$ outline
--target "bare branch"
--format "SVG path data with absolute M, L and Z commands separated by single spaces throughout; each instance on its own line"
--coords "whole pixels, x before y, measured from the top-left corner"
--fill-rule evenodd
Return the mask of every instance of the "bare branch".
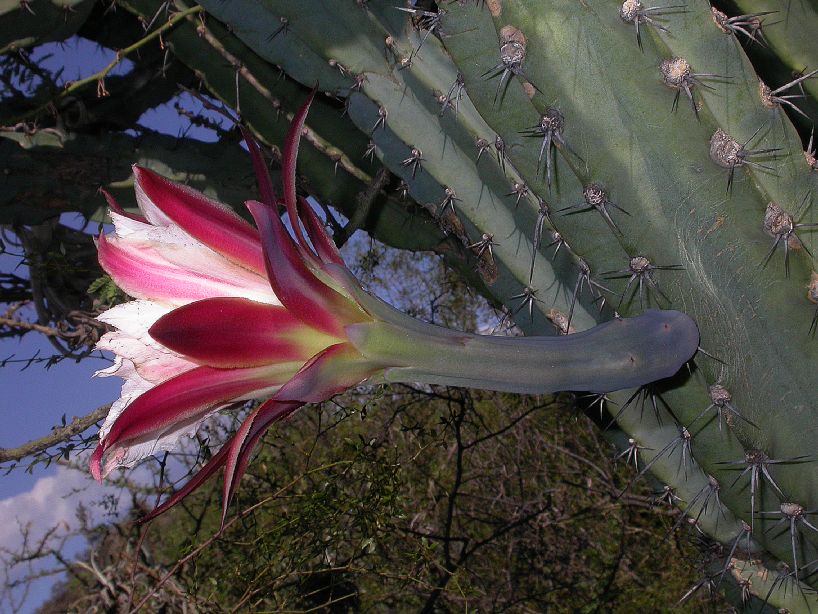
M 107 404 L 82 417 L 75 417 L 72 422 L 62 427 L 53 429 L 49 435 L 33 440 L 14 448 L 0 448 L 0 463 L 11 461 L 17 461 L 28 456 L 42 452 L 55 445 L 61 443 L 82 432 L 104 418 L 112 405 Z

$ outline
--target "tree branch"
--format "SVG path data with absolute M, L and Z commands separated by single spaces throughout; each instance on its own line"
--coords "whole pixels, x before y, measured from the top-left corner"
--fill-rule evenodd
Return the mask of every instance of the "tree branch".
M 111 406 L 109 403 L 98 408 L 86 416 L 80 417 L 75 417 L 73 421 L 65 426 L 53 429 L 49 435 L 33 440 L 14 448 L 0 448 L 0 463 L 11 461 L 17 461 L 28 456 L 42 452 L 55 445 L 65 441 L 71 437 L 82 432 L 102 419 L 106 416 Z

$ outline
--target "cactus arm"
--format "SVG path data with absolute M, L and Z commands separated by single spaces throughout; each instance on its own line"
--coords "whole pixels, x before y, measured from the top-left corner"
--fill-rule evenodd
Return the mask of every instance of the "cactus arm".
M 537 11 L 523 2 L 504 5 L 502 16 L 492 21 L 487 12 L 452 6 L 444 20 L 448 35 L 443 41 L 466 76 L 470 97 L 496 130 L 513 145 L 509 156 L 532 186 L 537 158 L 521 139 L 513 140 L 523 121 L 521 109 L 543 103 L 538 95 L 531 102 L 518 79 L 510 82 L 499 114 L 493 84 L 480 77 L 496 58 L 498 31 L 507 24 L 525 24 L 528 48 L 555 58 L 576 58 L 568 72 L 559 61 L 528 62 L 524 70 L 549 103 L 555 101 L 566 115 L 566 135 L 573 125 L 583 127 L 572 143 L 586 161 L 588 172 L 608 183 L 632 216 L 621 219 L 622 240 L 607 232 L 602 243 L 593 242 L 601 227 L 592 232 L 578 216 L 557 218 L 558 229 L 592 266 L 618 259 L 622 251 L 636 249 L 659 262 L 683 264 L 685 272 L 673 278 L 665 291 L 673 302 L 695 316 L 702 327 L 702 345 L 721 355 L 747 358 L 731 361 L 730 385 L 760 431 L 738 424 L 736 430 L 747 447 L 755 446 L 762 435 L 763 445 L 783 457 L 810 454 L 816 435 L 811 418 L 792 425 L 780 425 L 780 415 L 753 411 L 757 407 L 795 407 L 808 412 L 815 352 L 797 323 L 804 323 L 806 304 L 802 294 L 810 263 L 804 258 L 790 280 L 781 279 L 781 272 L 760 268 L 769 245 L 760 229 L 766 198 L 750 184 L 735 187 L 730 199 L 725 198 L 725 179 L 706 157 L 710 129 L 697 123 L 691 113 L 671 114 L 668 92 L 655 76 L 658 59 L 643 58 L 635 47 L 631 30 L 611 33 L 611 4 L 602 7 L 555 2 L 549 8 L 562 19 L 536 19 Z M 702 408 L 702 385 L 691 382 L 680 388 L 674 411 L 690 413 L 676 416 L 687 425 Z M 792 491 L 809 500 L 816 484 L 800 468 L 777 466 Z M 692 443 L 694 457 L 720 457 L 725 447 L 698 434 Z M 739 515 L 746 518 L 747 494 L 724 496 Z M 703 364 L 711 384 L 718 378 L 718 368 Z M 557 174 L 575 170 L 558 159 Z M 770 314 L 766 324 L 760 328 L 755 313 Z M 753 381 L 770 364 L 781 368 Z M 779 556 L 786 557 L 786 542 L 774 547 Z M 768 343 L 770 338 L 792 340 L 779 346 Z M 603 56 L 617 58 L 618 66 L 600 61 Z M 559 206 L 563 185 L 550 200 Z M 681 186 L 695 186 L 694 190 L 680 194 Z M 771 495 L 764 504 L 773 507 L 777 500 Z M 667 242 L 667 224 L 676 239 Z M 721 217 L 729 222 L 716 224 Z
M 736 4 L 743 14 L 749 14 L 766 11 L 774 11 L 765 20 L 771 23 L 762 30 L 765 39 L 781 61 L 785 63 L 793 74 L 804 70 L 811 71 L 818 67 L 818 49 L 815 44 L 815 36 L 814 25 L 818 19 L 818 7 L 812 2 L 772 2 L 768 0 L 737 0 Z M 818 79 L 811 79 L 803 82 L 804 90 L 809 93 L 814 101 L 818 101 Z
M 748 168 L 746 172 L 766 202 L 775 201 L 794 213 L 815 186 L 814 176 L 804 160 L 802 142 L 792 123 L 779 106 L 770 109 L 762 103 L 759 79 L 740 43 L 733 35 L 725 34 L 715 25 L 709 6 L 705 3 L 691 3 L 686 12 L 674 17 L 674 37 L 660 32 L 662 46 L 666 46 L 670 55 L 685 57 L 698 72 L 717 73 L 728 78 L 707 80 L 708 88 L 698 88 L 703 105 L 717 126 L 741 142 L 749 141 L 752 148 L 779 148 L 774 157 L 766 157 L 762 164 L 768 168 Z M 818 245 L 818 237 L 813 233 L 804 233 L 803 239 L 812 251 Z M 803 221 L 815 221 L 817 213 L 810 209 Z M 695 42 L 688 32 L 696 32 Z M 806 81 L 805 87 L 814 85 Z
M 512 217 L 507 217 L 509 224 L 505 230 L 492 219 L 490 228 L 485 230 L 465 213 L 463 207 L 483 208 L 490 214 L 503 216 L 505 207 L 496 206 L 507 199 L 506 195 L 512 182 L 487 165 L 486 175 L 475 176 L 474 159 L 476 152 L 470 129 L 461 130 L 459 140 L 452 142 L 443 134 L 444 127 L 448 129 L 448 118 L 441 119 L 431 107 L 432 95 L 425 88 L 416 93 L 419 82 L 409 77 L 418 67 L 447 59 L 434 38 L 427 38 L 422 53 L 413 59 L 413 65 L 403 71 L 394 65 L 385 76 L 367 72 L 362 88 L 366 96 L 378 103 L 370 103 L 368 116 L 361 113 L 367 105 L 358 106 L 356 94 L 350 97 L 349 112 L 361 130 L 371 132 L 387 167 L 408 181 L 414 199 L 432 205 L 442 199 L 445 186 L 452 187 L 464 204 L 457 209 L 467 226 L 462 242 L 486 232 L 492 232 L 513 250 L 514 257 L 504 260 L 498 257 L 498 278 L 491 286 L 492 293 L 508 305 L 511 312 L 520 308 L 518 296 L 528 283 L 529 265 L 526 261 L 531 257 L 531 237 L 525 237 L 515 228 Z M 401 164 L 413 146 L 430 151 L 444 151 L 451 159 L 448 165 L 435 164 L 419 174 Z M 228 21 L 240 37 L 259 16 L 246 11 L 226 12 L 223 4 L 206 5 L 217 17 Z M 521 317 L 516 319 L 523 328 L 551 332 L 554 328 L 545 319 L 545 304 L 538 301 L 532 307 L 533 318 Z M 379 103 L 388 108 L 400 104 L 411 108 L 411 113 L 397 115 L 386 122 L 386 128 L 372 129 L 378 119 L 373 113 Z M 311 27 L 303 17 L 316 7 L 301 6 L 302 18 L 289 14 L 290 30 L 288 34 L 293 40 L 302 34 L 301 29 Z M 532 282 L 535 287 L 557 291 L 553 272 L 546 272 L 550 267 L 544 262 L 542 267 L 535 267 L 535 275 L 543 275 Z M 407 51 L 419 44 L 419 39 L 404 39 L 395 32 L 396 46 Z M 273 55 L 269 47 L 261 50 L 267 60 L 287 66 L 290 57 Z M 315 53 L 332 53 L 323 37 L 312 42 L 322 45 Z M 385 143 L 394 133 L 400 138 L 394 150 Z M 577 307 L 577 326 L 587 326 L 594 320 L 586 319 L 584 323 Z M 521 211 L 528 207 L 527 214 L 532 226 L 534 218 L 528 203 L 520 206 Z M 438 87 L 448 89 L 456 73 L 449 71 L 451 78 Z M 362 28 L 374 40 L 382 41 L 380 33 L 374 34 Z M 274 13 L 282 13 L 283 9 L 277 4 Z M 491 182 L 485 187 L 481 187 L 487 176 Z M 341 56 L 341 63 L 355 65 Z M 394 153 L 389 156 L 383 154 L 385 148 Z M 242 19 L 238 25 L 229 19 Z

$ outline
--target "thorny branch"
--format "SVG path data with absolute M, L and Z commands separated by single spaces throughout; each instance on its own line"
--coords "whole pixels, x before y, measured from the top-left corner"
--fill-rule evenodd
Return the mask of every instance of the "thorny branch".
M 11 461 L 18 461 L 26 457 L 43 452 L 53 446 L 64 442 L 94 425 L 105 417 L 111 406 L 110 404 L 101 406 L 85 416 L 75 418 L 65 426 L 53 429 L 49 435 L 33 440 L 14 448 L 0 448 L 0 463 Z
M 35 108 L 10 122 L 13 125 L 36 117 L 53 106 L 58 101 L 63 99 L 89 84 L 96 83 L 98 98 L 108 95 L 104 82 L 105 77 L 125 58 L 146 45 L 174 27 L 189 16 L 194 15 L 203 11 L 203 7 L 197 5 L 177 13 L 169 18 L 167 22 L 131 45 L 117 51 L 116 56 L 109 64 L 99 71 L 85 78 L 70 83 L 53 99 L 46 103 Z

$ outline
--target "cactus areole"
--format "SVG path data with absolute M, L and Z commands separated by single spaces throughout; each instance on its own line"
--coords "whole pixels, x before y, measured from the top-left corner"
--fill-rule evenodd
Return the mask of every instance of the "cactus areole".
M 252 227 L 219 203 L 141 168 L 135 168 L 137 197 L 143 216 L 125 214 L 109 197 L 115 231 L 98 239 L 101 266 L 136 300 L 110 309 L 100 318 L 117 329 L 104 337 L 99 347 L 115 352 L 116 364 L 99 375 L 120 375 L 126 382 L 104 425 L 90 467 L 98 479 L 118 466 L 130 464 L 154 452 L 174 448 L 183 434 L 191 434 L 206 417 L 237 402 L 267 398 L 244 421 L 235 435 L 188 484 L 148 516 L 152 517 L 177 503 L 219 468 L 224 467 L 224 513 L 256 443 L 268 427 L 308 403 L 319 402 L 363 381 L 416 382 L 462 386 L 521 393 L 547 393 L 572 389 L 600 393 L 644 385 L 674 375 L 696 352 L 700 336 L 692 319 L 677 311 L 648 310 L 637 317 L 611 320 L 584 332 L 565 336 L 519 338 L 468 334 L 428 324 L 405 315 L 364 291 L 345 265 L 310 204 L 296 195 L 295 168 L 298 144 L 313 93 L 292 122 L 284 150 L 283 200 L 276 196 L 257 143 L 246 134 L 262 198 L 246 203 L 258 227 Z M 278 214 L 277 205 L 284 204 L 292 231 L 287 230 Z

